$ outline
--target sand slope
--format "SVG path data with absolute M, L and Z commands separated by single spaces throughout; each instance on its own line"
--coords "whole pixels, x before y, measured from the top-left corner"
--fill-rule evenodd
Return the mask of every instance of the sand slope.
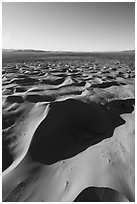
M 15 63 L 8 63 L 3 65 L 3 156 L 3 201 L 7 202 L 56 201 L 111 201 L 134 201 L 134 188 L 135 164 L 134 159 L 135 155 L 134 108 L 134 71 L 128 65 L 115 60 L 107 60 L 101 61 L 97 58 L 96 61 L 86 59 L 82 61 L 78 60 L 62 60 L 45 62 Z

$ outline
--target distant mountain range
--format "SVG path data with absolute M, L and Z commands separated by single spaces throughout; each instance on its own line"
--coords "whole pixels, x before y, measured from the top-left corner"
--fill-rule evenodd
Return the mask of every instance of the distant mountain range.
M 120 52 L 126 53 L 135 54 L 135 50 L 128 50 L 124 51 L 122 51 Z
M 98 54 L 96 53 L 113 53 L 128 54 L 135 54 L 135 50 L 131 50 L 119 51 L 101 52 L 103 51 L 97 52 L 81 52 L 65 51 L 47 51 L 41 50 L 25 49 L 21 50 L 11 49 L 2 49 L 2 54 L 10 54 L 8 53 L 13 54 L 38 54 L 36 53 L 41 54 L 64 54 L 62 53 L 67 54 L 67 53 L 69 54 L 73 54 L 74 52 L 74 54 L 78 53 L 77 54 L 87 53 L 91 54 L 94 53 Z
M 32 53 L 33 51 L 33 53 L 40 52 L 46 52 L 42 50 L 40 50 L 26 49 L 21 50 L 13 49 L 2 49 L 2 53 L 10 53 L 8 52 L 16 53 L 23 52 L 23 53 L 27 52 L 28 54 L 28 52 Z

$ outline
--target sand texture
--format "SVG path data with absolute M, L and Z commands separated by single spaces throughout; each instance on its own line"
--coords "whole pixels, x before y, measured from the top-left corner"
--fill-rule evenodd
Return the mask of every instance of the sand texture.
M 134 91 L 135 87 L 135 81 L 134 54 L 112 54 L 110 56 L 105 54 L 83 55 L 69 55 L 37 56 L 13 55 L 3 54 L 3 58 L 2 81 L 3 85 L 2 96 L 3 100 L 2 119 L 2 167 L 3 171 L 2 198 L 4 202 L 68 202 L 124 202 L 135 201 L 135 136 L 134 113 L 135 95 Z

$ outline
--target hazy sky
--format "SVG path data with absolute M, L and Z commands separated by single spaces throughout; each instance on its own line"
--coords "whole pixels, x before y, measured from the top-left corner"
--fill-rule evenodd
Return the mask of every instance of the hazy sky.
M 60 2 L 52 3 L 44 2 L 40 3 L 38 2 L 29 2 L 31 3 L 23 2 L 4 2 L 2 5 L 2 36 L 3 48 L 20 49 L 38 49 L 49 50 L 90 51 L 113 51 L 120 50 L 135 49 L 135 4 L 132 2 L 122 2 L 124 3 L 116 2 Z

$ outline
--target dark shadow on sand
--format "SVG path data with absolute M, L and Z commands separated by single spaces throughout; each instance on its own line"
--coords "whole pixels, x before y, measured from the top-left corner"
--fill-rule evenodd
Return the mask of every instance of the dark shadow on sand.
M 14 95 L 12 96 L 8 96 L 6 99 L 7 102 L 16 103 L 23 103 L 24 101 L 23 97 L 22 96 Z
M 107 107 L 109 107 L 110 110 L 114 111 L 118 114 L 131 113 L 134 109 L 133 105 L 135 104 L 135 99 L 131 98 L 124 100 L 116 100 L 109 102 L 104 105 Z
M 111 137 L 115 128 L 125 123 L 125 121 L 120 117 L 119 113 L 120 111 L 116 112 L 115 109 L 115 101 L 114 104 L 111 101 L 111 109 L 106 107 L 110 104 L 104 106 L 93 102 L 89 104 L 84 102 L 73 99 L 69 99 L 61 102 L 55 102 L 50 104 L 50 108 L 49 112 L 47 116 L 41 123 L 38 127 L 35 132 L 29 149 L 29 153 L 33 159 L 45 164 L 52 164 L 60 160 L 67 159 L 72 157 L 83 151 L 89 147 L 98 143 L 102 141 L 103 139 Z M 126 108 L 121 111 L 126 113 L 132 112 L 133 108 L 133 101 L 128 102 L 129 109 Z M 123 99 L 122 104 L 127 103 L 127 101 Z M 121 108 L 121 105 L 116 108 Z
M 77 198 L 73 201 L 76 202 L 121 202 L 122 200 L 122 198 L 124 198 L 122 194 L 121 194 L 117 191 L 109 188 L 101 187 L 89 187 L 85 189 L 76 197 Z
M 10 153 L 8 149 L 8 142 L 7 141 L 3 141 L 2 144 L 2 172 L 8 168 L 12 163 L 13 161 L 13 157 Z
M 22 86 L 32 85 L 36 83 L 37 81 L 38 83 L 38 79 L 36 79 L 29 77 L 27 77 L 23 76 L 25 77 L 20 79 L 18 78 L 19 79 L 15 79 L 11 82 L 13 83 L 13 82 Z
M 6 170 L 12 163 L 14 161 L 12 153 L 9 147 L 9 145 L 13 143 L 14 141 L 11 137 L 7 137 L 7 134 L 3 132 L 6 132 L 4 131 L 3 130 L 2 137 L 2 171 Z M 17 120 L 21 115 L 23 111 L 22 110 L 17 112 L 16 111 L 10 112 L 7 114 L 3 114 L 2 117 L 2 129 L 4 130 L 8 129 L 7 130 L 13 126 L 14 126 Z M 14 136 L 16 136 L 15 134 Z
M 41 80 L 41 84 L 55 85 L 59 85 L 63 83 L 65 80 L 65 78 L 61 78 L 59 79 L 53 80 L 47 79 L 43 79 Z
M 55 100 L 55 98 L 51 96 L 47 95 L 42 95 L 34 94 L 30 94 L 32 95 L 28 95 L 25 97 L 25 101 L 26 100 L 33 103 L 42 102 L 50 102 Z
M 110 81 L 112 82 L 104 82 L 100 84 L 92 84 L 91 87 L 94 88 L 108 88 L 112 86 L 114 86 L 127 85 L 123 83 L 119 83 L 115 81 Z

